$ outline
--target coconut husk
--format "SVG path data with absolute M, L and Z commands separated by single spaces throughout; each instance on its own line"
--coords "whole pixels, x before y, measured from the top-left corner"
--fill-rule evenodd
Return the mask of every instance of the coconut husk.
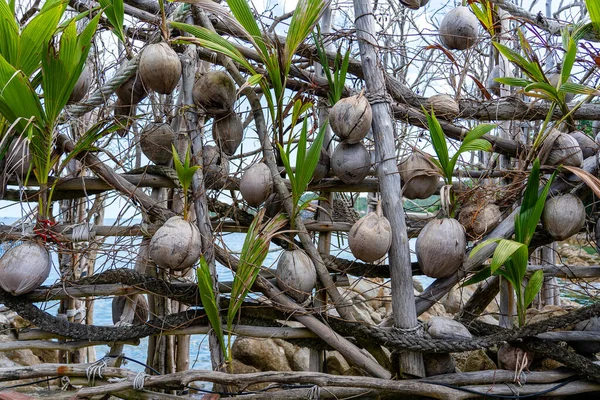
M 317 278 L 315 267 L 311 260 L 303 250 L 295 249 L 297 250 L 283 251 L 280 257 L 277 265 L 276 276 L 277 283 L 280 289 L 288 295 L 300 303 L 302 303 L 307 300 L 316 284 Z
M 129 105 L 133 105 L 137 104 L 141 101 L 148 95 L 148 91 L 147 91 L 141 78 L 139 72 L 137 72 L 115 90 L 115 93 L 120 101 L 121 100 L 123 104 Z M 120 72 L 127 66 L 123 64 L 118 72 Z
M 270 195 L 273 189 L 273 180 L 269 169 L 267 165 L 263 163 L 257 163 L 250 167 L 243 175 L 240 182 L 240 191 L 244 199 L 250 206 L 257 207 L 261 205 Z
M 440 39 L 445 48 L 452 50 L 464 50 L 473 46 L 477 41 L 479 29 L 479 22 L 476 16 L 471 11 L 469 7 L 459 6 L 446 14 L 443 18 L 439 29 Z
M 121 137 L 126 136 L 134 120 L 135 114 L 137 107 L 134 105 L 126 105 L 121 99 L 117 99 L 114 106 L 114 116 L 117 121 L 120 127 L 116 132 Z
M 32 156 L 29 150 L 29 145 L 27 140 L 20 138 L 16 138 L 9 146 L 5 159 L 6 160 L 5 169 L 6 173 L 10 176 L 16 176 L 22 180 L 25 179 L 31 166 Z
M 455 274 L 462 265 L 465 256 L 466 238 L 464 227 L 456 220 L 452 218 L 443 218 L 429 221 L 422 229 L 417 238 L 415 249 L 419 265 L 424 274 L 433 278 L 444 278 Z
M 69 98 L 68 103 L 69 104 L 80 102 L 88 94 L 91 84 L 91 72 L 90 67 L 86 64 L 73 89 Z
M 491 203 L 487 204 L 469 204 L 461 208 L 458 218 L 458 220 L 464 228 L 469 238 L 475 240 L 480 238 L 492 230 L 501 222 L 502 214 L 499 207 L 496 204 Z
M 598 147 L 598 143 L 588 135 L 581 131 L 575 131 L 570 133 L 570 134 L 578 143 L 582 151 L 584 159 L 596 155 L 599 149 Z
M 499 78 L 500 78 L 500 67 L 501 66 L 497 65 L 492 68 L 486 82 L 486 88 L 490 93 L 494 95 L 499 96 L 501 95 L 501 84 L 497 81 L 494 79 Z
M 170 163 L 172 159 L 172 145 L 175 138 L 175 134 L 169 124 L 163 123 L 149 123 L 142 131 L 140 137 L 140 146 L 143 153 L 148 159 L 159 165 L 166 165 Z
M 163 268 L 167 268 L 173 270 L 185 270 L 192 267 L 198 260 L 202 252 L 201 247 L 201 237 L 198 228 L 193 224 L 178 216 L 175 216 L 166 221 L 156 232 L 151 239 L 149 246 L 150 256 L 157 265 Z
M 199 107 L 205 110 L 208 115 L 215 116 L 223 116 L 232 112 L 236 97 L 236 87 L 234 82 L 228 74 L 222 71 L 209 71 L 196 80 L 193 89 L 193 99 L 195 104 Z
M 576 234 L 582 229 L 585 224 L 586 215 L 585 211 L 585 207 L 582 202 L 578 197 L 571 194 L 566 194 L 560 196 L 552 197 L 547 199 L 542 215 L 542 222 L 544 227 L 550 234 L 554 238 L 559 241 L 567 239 Z
M 361 182 L 368 174 L 370 169 L 371 161 L 369 153 L 365 147 L 361 143 L 351 144 L 343 142 L 338 145 L 333 153 L 331 160 L 331 166 L 335 175 L 346 184 L 356 184 Z
M 243 139 L 243 126 L 241 121 L 237 114 L 232 112 L 223 117 L 215 120 L 212 130 L 213 138 L 222 151 L 228 156 L 232 156 L 236 151 Z
M 168 94 L 172 93 L 181 78 L 182 67 L 178 54 L 166 43 L 162 42 L 146 46 L 142 52 L 140 58 L 138 70 L 141 78 L 145 87 L 161 94 Z
M 416 150 L 408 157 L 401 161 L 398 167 L 402 183 L 402 192 L 403 196 L 409 199 L 427 199 L 436 192 L 439 184 L 439 170 L 431 160 L 430 156 L 424 154 Z
M 354 224 L 350 230 L 348 236 L 349 247 L 353 255 L 357 258 L 365 262 L 373 262 L 385 257 L 392 243 L 392 235 L 391 224 L 383 215 L 379 204 L 376 211 L 369 213 Z
M 579 167 L 583 164 L 583 153 L 579 144 L 575 138 L 556 129 L 552 129 L 547 135 L 539 152 L 539 157 L 542 164 L 552 165 L 557 166 L 562 164 L 563 165 Z
M 203 164 L 203 170 L 206 188 L 220 190 L 226 185 L 229 174 L 229 158 L 215 146 L 208 145 L 203 147 L 203 152 L 202 156 Z
M 312 183 L 318 182 L 327 176 L 331 167 L 331 158 L 328 152 L 323 148 L 322 148 L 320 152 L 320 156 L 317 164 L 313 173 Z
M 351 144 L 359 143 L 369 132 L 372 122 L 372 109 L 366 97 L 362 94 L 341 99 L 331 108 L 329 115 L 329 121 L 332 131 L 339 137 L 341 141 Z
M 426 102 L 426 108 L 434 111 L 436 117 L 441 118 L 447 120 L 454 120 L 459 116 L 460 112 L 459 104 L 450 96 L 445 94 L 438 94 L 430 97 Z
M 0 259 L 0 288 L 16 297 L 30 292 L 40 287 L 49 275 L 51 267 L 51 262 L 50 255 L 44 246 L 35 242 L 26 241 L 11 248 L 4 253 Z
M 534 353 L 530 351 L 527 351 L 512 345 L 505 343 L 498 350 L 498 364 L 499 368 L 511 371 L 522 370 L 527 370 L 533 361 L 534 357 Z

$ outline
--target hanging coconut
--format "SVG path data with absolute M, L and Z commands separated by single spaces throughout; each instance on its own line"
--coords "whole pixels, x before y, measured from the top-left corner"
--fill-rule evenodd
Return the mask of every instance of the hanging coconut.
M 596 155 L 599 149 L 597 144 L 595 140 L 593 140 L 590 136 L 585 133 L 581 131 L 575 131 L 570 133 L 570 134 L 578 143 L 582 151 L 583 157 L 585 159 L 592 156 Z
M 560 165 L 580 167 L 583 163 L 583 153 L 576 139 L 570 135 L 559 131 L 554 128 L 545 140 L 550 141 L 552 145 L 547 155 L 546 164 L 556 166 Z
M 316 183 L 326 177 L 329 173 L 330 168 L 331 164 L 331 158 L 328 152 L 323 148 L 322 148 L 320 152 L 320 156 L 317 164 L 313 173 L 312 182 Z
M 505 343 L 498 350 L 498 366 L 503 369 L 511 371 L 522 370 L 527 370 L 531 365 L 534 358 L 534 353 L 530 351 L 527 351 L 515 346 Z
M 402 183 L 403 196 L 409 199 L 427 199 L 436 192 L 439 182 L 439 174 L 438 170 L 429 157 L 417 151 L 415 151 L 408 157 L 403 160 L 399 165 L 399 171 Z
M 338 144 L 331 158 L 331 166 L 335 175 L 346 184 L 356 184 L 361 182 L 369 173 L 371 161 L 369 153 L 362 143 L 350 144 L 343 142 Z
M 435 219 L 427 223 L 420 232 L 417 239 L 415 248 L 418 262 L 421 269 L 424 274 L 433 278 L 444 278 L 455 274 L 461 266 L 465 255 L 466 241 L 465 231 L 462 225 L 456 220 L 452 218 L 443 218 L 441 219 Z
M 582 202 L 578 197 L 571 194 L 567 194 L 547 199 L 542 215 L 542 222 L 545 228 L 550 234 L 554 238 L 559 241 L 564 240 L 578 233 L 584 226 L 586 217 L 585 208 Z
M 129 322 L 133 325 L 141 325 L 147 322 L 149 315 L 149 306 L 146 297 L 141 294 L 135 294 L 130 296 L 118 296 L 113 298 L 112 305 L 112 316 L 113 324 L 119 323 L 128 300 L 133 303 L 134 311 L 133 320 Z
M 470 204 L 461 208 L 458 220 L 465 229 L 467 234 L 470 238 L 477 239 L 494 229 L 501 221 L 502 214 L 499 208 L 496 204 L 490 203 L 483 206 L 476 204 Z
M 492 94 L 497 96 L 501 96 L 501 86 L 500 82 L 496 81 L 495 79 L 500 77 L 500 65 L 495 65 L 490 72 L 490 73 L 486 82 L 486 89 Z
M 146 157 L 158 165 L 167 165 L 172 159 L 172 145 L 175 138 L 175 134 L 170 125 L 165 123 L 150 123 L 141 131 L 140 142 L 141 150 Z
M 204 109 L 206 113 L 212 116 L 222 116 L 232 112 L 236 97 L 236 87 L 234 82 L 227 73 L 220 71 L 209 71 L 201 76 L 195 83 L 193 89 L 193 99 L 196 105 Z
M 420 7 L 424 7 L 427 3 L 428 5 L 429 0 L 400 0 L 400 3 L 406 7 L 415 10 L 419 9 Z
M 447 120 L 454 120 L 459 116 L 460 112 L 459 104 L 450 96 L 445 94 L 439 94 L 431 96 L 427 101 L 425 106 L 429 110 L 433 110 L 437 118 L 441 118 Z
M 124 104 L 122 100 L 117 99 L 114 106 L 114 118 L 118 121 L 120 128 L 116 131 L 119 136 L 122 137 L 126 136 L 133 121 L 133 117 L 135 116 L 135 112 L 137 108 L 135 105 L 128 105 Z
M 215 120 L 212 130 L 213 138 L 222 151 L 229 156 L 233 155 L 243 140 L 243 126 L 241 121 L 237 114 L 232 112 L 223 117 Z
M 359 142 L 368 134 L 372 121 L 372 109 L 366 97 L 362 94 L 341 99 L 331 108 L 329 116 L 329 122 L 334 133 L 343 141 L 350 144 L 354 144 Z
M 203 161 L 203 170 L 206 188 L 219 190 L 223 188 L 227 182 L 229 174 L 229 159 L 215 146 L 207 145 L 203 147 L 202 159 Z
M 159 267 L 175 270 L 184 270 L 193 266 L 199 258 L 202 252 L 201 247 L 201 237 L 198 228 L 193 224 L 178 216 L 174 216 L 165 222 L 156 232 L 150 241 L 149 250 L 150 257 Z
M 19 138 L 14 140 L 9 147 L 6 156 L 5 170 L 9 175 L 13 175 L 21 179 L 25 179 L 31 166 L 32 156 L 29 150 L 28 140 Z
M 313 262 L 303 250 L 295 249 L 297 250 L 283 251 L 280 256 L 277 266 L 276 273 L 276 278 L 279 288 L 289 296 L 301 303 L 307 300 L 316 283 L 317 279 L 316 271 Z
M 86 96 L 89 91 L 91 84 L 91 72 L 89 66 L 86 64 L 73 89 L 70 95 L 68 102 L 69 104 L 78 102 L 82 100 Z
M 276 193 L 272 193 L 267 199 L 264 204 L 265 210 L 265 215 L 270 218 L 274 218 L 277 214 L 283 212 L 284 206 L 283 208 L 283 203 L 280 199 L 279 195 Z
M 369 213 L 354 224 L 349 232 L 348 236 L 349 246 L 352 253 L 356 258 L 366 262 L 373 262 L 382 258 L 387 254 L 392 242 L 392 232 L 390 222 L 382 214 L 380 205 L 378 205 L 377 210 Z
M 251 166 L 243 175 L 240 182 L 240 191 L 244 199 L 250 206 L 257 207 L 261 205 L 268 197 L 271 193 L 273 188 L 273 181 L 270 170 L 266 164 L 262 163 L 258 163 Z
M 162 42 L 149 45 L 143 50 L 140 57 L 138 70 L 143 82 L 144 86 L 161 94 L 169 94 L 173 92 L 181 77 L 182 66 L 178 54 L 166 43 Z
M 451 50 L 464 50 L 473 46 L 478 38 L 479 22 L 477 18 L 471 11 L 469 7 L 459 6 L 447 13 L 442 20 L 439 30 L 440 40 L 445 47 Z
M 24 242 L 7 250 L 0 258 L 0 287 L 5 291 L 17 296 L 28 293 L 40 287 L 49 275 L 51 267 L 51 259 L 47 250 L 40 244 L 33 242 Z
M 120 101 L 121 100 L 123 104 L 132 105 L 138 104 L 142 100 L 148 95 L 148 93 L 138 72 L 136 72 L 126 81 L 117 88 L 115 89 L 115 93 Z M 127 65 L 123 64 L 117 73 L 120 73 Z

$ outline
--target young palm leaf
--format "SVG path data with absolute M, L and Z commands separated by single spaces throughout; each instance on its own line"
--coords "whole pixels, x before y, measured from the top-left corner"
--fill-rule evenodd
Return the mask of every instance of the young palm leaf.
M 227 355 L 227 348 L 225 344 L 224 338 L 222 321 L 220 316 L 219 307 L 216 301 L 216 297 L 213 288 L 213 283 L 209 267 L 203 255 L 200 260 L 200 267 L 196 269 L 196 271 L 201 303 L 205 311 L 210 324 L 218 340 L 224 354 Z
M 113 33 L 118 37 L 121 42 L 125 43 L 125 37 L 123 29 L 124 19 L 124 7 L 123 0 L 100 0 L 98 1 L 104 10 L 104 13 L 111 24 Z
M 195 173 L 200 167 L 198 166 L 190 166 L 191 159 L 190 150 L 190 146 L 188 146 L 183 164 L 181 161 L 178 153 L 174 145 L 172 145 L 173 162 L 181 186 L 183 191 L 184 205 L 183 218 L 187 221 L 188 211 L 188 190 L 192 183 L 193 177 Z

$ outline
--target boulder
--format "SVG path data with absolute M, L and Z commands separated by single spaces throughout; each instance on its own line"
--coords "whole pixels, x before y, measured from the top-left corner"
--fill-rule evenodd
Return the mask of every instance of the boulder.
M 243 363 L 254 367 L 262 371 L 292 371 L 285 354 L 285 350 L 281 347 L 272 339 L 258 339 L 243 337 L 237 337 L 232 347 L 232 357 Z
M 327 373 L 335 375 L 344 375 L 350 370 L 350 366 L 343 356 L 336 351 L 328 351 L 326 357 Z
M 450 318 L 438 317 L 432 317 L 428 322 L 428 332 L 431 337 L 435 339 L 460 340 L 469 339 L 473 338 L 471 334 L 464 325 Z
M 600 352 L 600 342 L 574 341 L 569 343 L 577 352 L 581 353 L 590 354 L 594 354 Z M 580 322 L 575 325 L 574 330 L 579 331 L 596 332 L 600 332 L 600 317 L 593 317 L 593 318 Z
M 481 350 L 472 351 L 467 354 L 466 360 L 464 360 L 464 364 L 459 366 L 460 372 L 471 372 L 487 370 L 493 370 L 498 369 L 496 365 L 492 360 L 486 353 L 486 352 L 480 349 Z
M 430 376 L 441 375 L 449 373 L 454 373 L 456 369 L 455 361 L 453 357 L 449 354 L 441 354 L 431 353 L 427 354 L 423 354 L 426 376 Z
M 274 341 L 277 345 L 283 349 L 288 363 L 293 371 L 309 371 L 309 359 L 310 349 L 303 347 L 297 346 L 293 344 L 282 339 L 274 339 Z

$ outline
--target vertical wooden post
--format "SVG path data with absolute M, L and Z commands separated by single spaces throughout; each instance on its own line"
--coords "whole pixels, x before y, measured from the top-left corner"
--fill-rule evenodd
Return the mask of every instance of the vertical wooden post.
M 377 158 L 377 170 L 384 214 L 391 224 L 393 235 L 389 258 L 392 292 L 392 311 L 396 326 L 401 329 L 415 329 L 418 325 L 412 281 L 410 251 L 402 200 L 400 175 L 397 168 L 392 117 L 385 82 L 384 73 L 380 67 L 377 51 L 375 24 L 370 1 L 354 0 L 355 22 L 366 86 L 373 110 L 373 133 Z M 399 369 L 401 373 L 417 376 L 425 376 L 422 354 L 405 352 L 401 354 Z

